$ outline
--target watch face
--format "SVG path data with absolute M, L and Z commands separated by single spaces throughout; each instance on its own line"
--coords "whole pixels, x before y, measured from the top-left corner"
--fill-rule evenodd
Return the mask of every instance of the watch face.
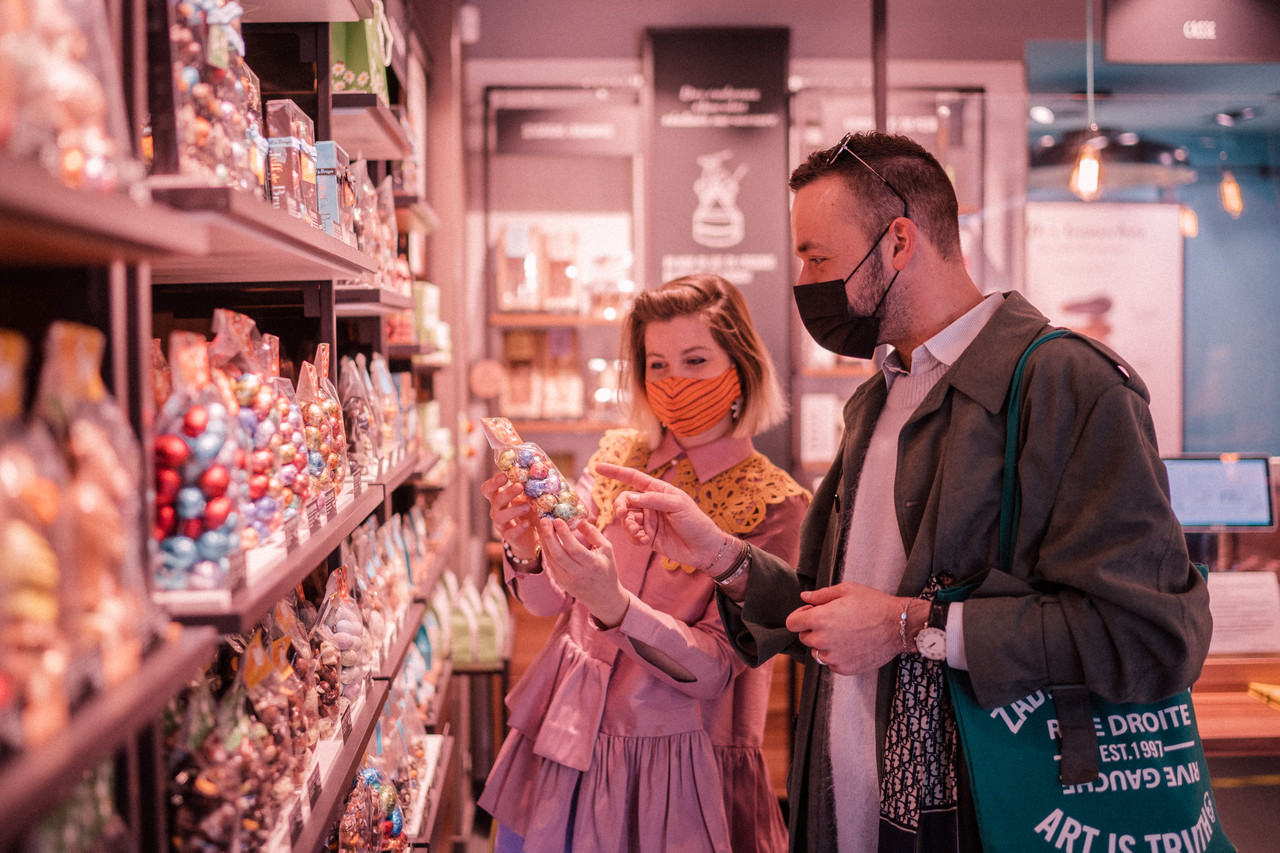
M 944 660 L 946 656 L 946 635 L 944 630 L 936 627 L 926 627 L 917 634 L 915 640 L 918 649 L 921 655 L 931 660 Z

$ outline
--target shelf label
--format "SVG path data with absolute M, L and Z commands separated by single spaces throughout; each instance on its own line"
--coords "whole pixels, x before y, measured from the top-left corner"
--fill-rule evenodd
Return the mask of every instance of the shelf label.
M 349 705 L 347 710 L 342 713 L 340 720 L 340 726 L 344 742 L 349 739 L 353 729 L 353 722 L 351 718 L 351 711 Z
M 291 843 L 296 844 L 301 835 L 305 825 L 302 812 L 302 805 L 300 802 L 295 804 L 289 818 Z
M 229 555 L 228 589 L 233 596 L 247 588 L 247 572 L 246 555 L 243 550 L 238 550 Z
M 317 801 L 321 793 L 321 787 L 320 770 L 318 766 L 313 768 L 307 782 L 307 787 L 309 803 L 313 806 Z
M 324 492 L 325 510 L 328 522 L 332 522 L 337 516 L 336 497 L 336 489 L 330 488 Z
M 319 531 L 321 524 L 321 511 L 320 502 L 321 498 L 318 495 L 307 502 L 307 510 L 309 530 L 314 535 Z
M 296 514 L 285 520 L 283 528 L 284 532 L 286 551 L 290 554 L 299 547 L 300 516 Z
M 359 499 L 363 491 L 362 473 L 363 471 L 362 467 L 356 467 L 352 474 L 352 486 L 354 499 Z

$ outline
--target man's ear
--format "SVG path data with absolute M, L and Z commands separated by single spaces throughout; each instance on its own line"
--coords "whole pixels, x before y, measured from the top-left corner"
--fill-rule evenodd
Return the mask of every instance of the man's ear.
M 899 217 L 890 224 L 890 235 L 892 250 L 892 258 L 891 263 L 895 270 L 900 271 L 905 268 L 920 246 L 920 242 L 924 238 L 915 222 L 905 217 Z

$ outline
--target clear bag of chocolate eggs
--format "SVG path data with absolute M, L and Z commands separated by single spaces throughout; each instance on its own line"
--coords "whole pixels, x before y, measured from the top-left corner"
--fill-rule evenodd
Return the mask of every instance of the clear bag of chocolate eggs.
M 156 520 L 153 534 L 159 545 L 160 557 L 155 574 L 156 587 L 165 590 L 223 589 L 229 583 L 230 557 L 241 549 L 242 519 L 238 509 L 244 501 L 248 478 L 242 435 L 236 415 L 213 383 L 205 338 L 195 333 L 180 331 L 171 334 L 169 358 L 173 374 L 173 392 L 157 417 L 155 445 Z
M 523 484 L 525 495 L 533 505 L 540 518 L 560 518 L 572 529 L 586 517 L 587 509 L 572 482 L 564 477 L 545 451 L 535 443 L 523 441 L 509 419 L 501 417 L 482 418 L 482 425 L 499 469 L 507 475 L 509 481 Z

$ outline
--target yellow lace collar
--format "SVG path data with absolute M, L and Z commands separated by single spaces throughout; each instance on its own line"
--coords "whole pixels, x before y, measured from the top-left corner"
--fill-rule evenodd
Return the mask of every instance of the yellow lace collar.
M 757 450 L 743 460 L 705 482 L 699 481 L 687 456 L 683 455 L 649 473 L 660 478 L 674 465 L 676 472 L 673 484 L 692 497 L 701 509 L 724 530 L 740 537 L 750 534 L 764 519 L 768 506 L 778 504 L 790 497 L 809 494 L 793 478 Z M 604 461 L 645 471 L 651 453 L 638 430 L 608 430 L 588 464 L 592 471 L 596 463 Z M 602 530 L 614 520 L 613 500 L 625 490 L 622 483 L 598 476 L 594 481 L 592 497 L 598 512 L 596 526 Z M 669 570 L 680 568 L 687 572 L 695 571 L 694 567 L 683 566 L 664 557 L 661 562 Z

